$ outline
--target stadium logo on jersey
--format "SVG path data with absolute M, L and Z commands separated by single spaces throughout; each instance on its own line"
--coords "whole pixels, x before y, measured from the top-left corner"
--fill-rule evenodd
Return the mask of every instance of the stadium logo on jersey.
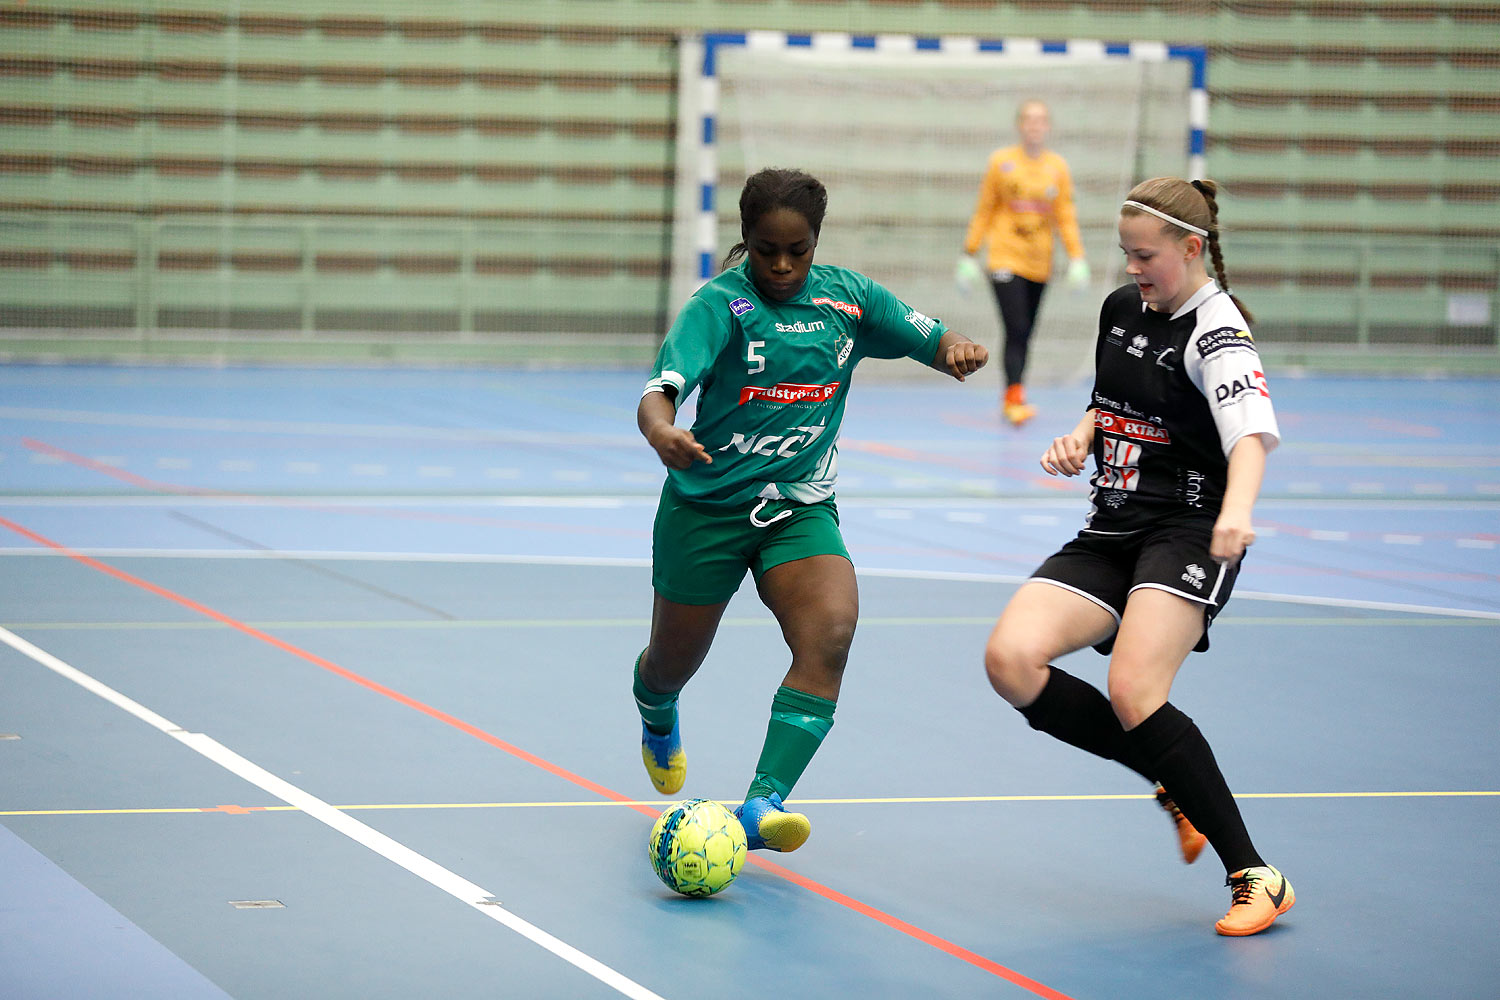
M 1124 417 L 1102 410 L 1097 410 L 1095 420 L 1095 425 L 1097 429 L 1107 434 L 1115 435 L 1133 440 L 1166 445 L 1171 444 L 1171 438 L 1167 429 L 1144 420 Z
M 811 303 L 815 305 L 825 305 L 858 318 L 862 318 L 862 309 L 857 305 L 824 297 L 816 297 L 811 299 Z
M 822 403 L 832 398 L 841 383 L 835 382 L 824 385 L 813 385 L 789 383 L 779 383 L 771 387 L 749 386 L 742 388 L 739 401 L 740 406 L 753 401 L 780 405 L 798 403 Z
M 1105 338 L 1107 342 L 1117 346 L 1122 345 L 1126 331 L 1122 328 L 1117 326 L 1113 326 Z
M 767 435 L 753 434 L 748 438 L 738 432 L 733 433 L 731 442 L 721 447 L 717 451 L 724 452 L 732 448 L 743 454 L 752 454 L 790 458 L 813 443 L 826 429 L 825 424 L 824 425 L 800 426 L 793 429 L 804 433 L 787 435 Z
M 1226 349 L 1235 349 L 1254 350 L 1254 342 L 1249 331 L 1237 329 L 1233 327 L 1222 327 L 1203 334 L 1197 339 L 1197 348 L 1200 358 L 1207 358 L 1218 351 Z
M 912 309 L 905 315 L 905 320 L 923 334 L 924 338 L 930 337 L 938 321 Z
M 826 323 L 820 321 L 800 321 L 790 324 L 776 323 L 775 328 L 778 333 L 803 333 L 820 331 L 826 329 Z
M 729 306 L 733 314 L 737 317 L 742 316 L 754 309 L 756 305 L 748 299 L 741 297 L 730 302 Z
M 1181 577 L 1182 580 L 1201 592 L 1207 575 L 1204 569 L 1196 564 L 1189 564 Z
M 1131 346 L 1126 348 L 1127 353 L 1137 357 L 1143 357 L 1145 349 L 1149 343 L 1148 338 L 1144 335 L 1138 334 L 1131 340 Z
M 1263 372 L 1256 370 L 1241 373 L 1227 382 L 1221 383 L 1214 388 L 1214 401 L 1222 407 L 1235 405 L 1247 398 L 1251 398 L 1257 395 L 1270 399 L 1267 383 Z

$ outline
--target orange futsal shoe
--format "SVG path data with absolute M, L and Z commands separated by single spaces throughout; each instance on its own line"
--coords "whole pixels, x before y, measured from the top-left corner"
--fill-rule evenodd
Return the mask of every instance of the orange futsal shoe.
M 1020 383 L 1016 383 L 1008 385 L 1004 399 L 1003 412 L 1006 420 L 1011 424 L 1018 427 L 1032 418 L 1036 412 L 1035 408 L 1026 403 L 1024 388 Z
M 1227 915 L 1215 924 L 1218 934 L 1229 936 L 1246 936 L 1258 933 L 1268 928 L 1278 916 L 1290 909 L 1295 903 L 1295 894 L 1288 880 L 1272 866 L 1260 866 L 1246 869 L 1228 876 L 1225 882 L 1232 890 L 1232 903 Z
M 1185 863 L 1190 864 L 1194 863 L 1207 843 L 1207 839 L 1181 812 L 1159 783 L 1155 789 L 1155 795 L 1158 802 L 1173 821 L 1179 837 L 1181 851 Z

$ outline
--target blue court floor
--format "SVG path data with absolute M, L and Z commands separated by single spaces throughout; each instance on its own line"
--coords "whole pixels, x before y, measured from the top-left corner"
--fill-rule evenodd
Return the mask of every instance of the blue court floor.
M 1271 457 L 1253 549 L 1208 653 L 1190 658 L 1172 694 L 1211 740 L 1262 853 L 1295 883 L 1299 903 L 1265 935 L 1234 941 L 1212 933 L 1229 900 L 1212 853 L 1185 868 L 1168 822 L 1133 774 L 1037 735 L 987 689 L 980 660 L 986 635 L 1015 585 L 1082 524 L 1087 485 L 1046 477 L 1035 460 L 1085 404 L 1085 386 L 1036 389 L 1041 416 L 1022 431 L 999 426 L 992 384 L 874 380 L 854 386 L 841 447 L 841 521 L 860 576 L 862 616 L 834 730 L 793 795 L 815 826 L 802 851 L 755 859 L 724 894 L 701 902 L 671 896 L 649 871 L 644 838 L 662 807 L 641 770 L 629 670 L 650 624 L 650 529 L 662 469 L 633 426 L 639 373 L 1 366 L 0 380 L 0 997 L 10 998 L 746 997 L 1492 997 L 1499 967 L 1487 898 L 1499 848 L 1500 453 L 1495 382 L 1273 378 L 1285 443 Z M 682 697 L 690 795 L 739 800 L 787 657 L 775 625 L 747 586 L 731 606 L 709 661 Z M 1101 683 L 1106 661 L 1086 650 L 1067 669 Z

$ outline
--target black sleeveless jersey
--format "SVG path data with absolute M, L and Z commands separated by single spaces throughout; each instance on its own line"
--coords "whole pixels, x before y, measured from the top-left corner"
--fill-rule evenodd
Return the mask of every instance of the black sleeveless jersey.
M 1245 434 L 1260 434 L 1268 452 L 1279 443 L 1279 432 L 1265 375 L 1245 319 L 1230 299 L 1210 280 L 1172 316 L 1146 308 L 1134 282 L 1113 291 L 1102 305 L 1096 352 L 1096 376 L 1090 405 L 1096 412 L 1092 449 L 1095 466 L 1086 532 L 1115 534 L 1138 530 L 1175 516 L 1216 518 L 1222 502 L 1230 450 Z

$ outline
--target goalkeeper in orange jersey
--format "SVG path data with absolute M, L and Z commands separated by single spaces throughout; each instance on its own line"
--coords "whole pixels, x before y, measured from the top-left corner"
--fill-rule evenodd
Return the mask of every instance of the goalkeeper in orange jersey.
M 1004 332 L 1003 360 L 1006 383 L 1003 412 L 1009 423 L 1019 426 L 1036 412 L 1026 401 L 1023 378 L 1032 332 L 1052 267 L 1054 228 L 1058 231 L 1071 262 L 1066 276 L 1075 285 L 1087 284 L 1089 274 L 1076 219 L 1069 168 L 1062 157 L 1045 146 L 1051 125 L 1047 104 L 1035 99 L 1022 102 L 1015 119 L 1021 143 L 997 150 L 989 158 L 956 273 L 960 289 L 971 291 L 984 271 L 989 272 Z M 987 255 L 983 267 L 973 256 L 987 243 Z

